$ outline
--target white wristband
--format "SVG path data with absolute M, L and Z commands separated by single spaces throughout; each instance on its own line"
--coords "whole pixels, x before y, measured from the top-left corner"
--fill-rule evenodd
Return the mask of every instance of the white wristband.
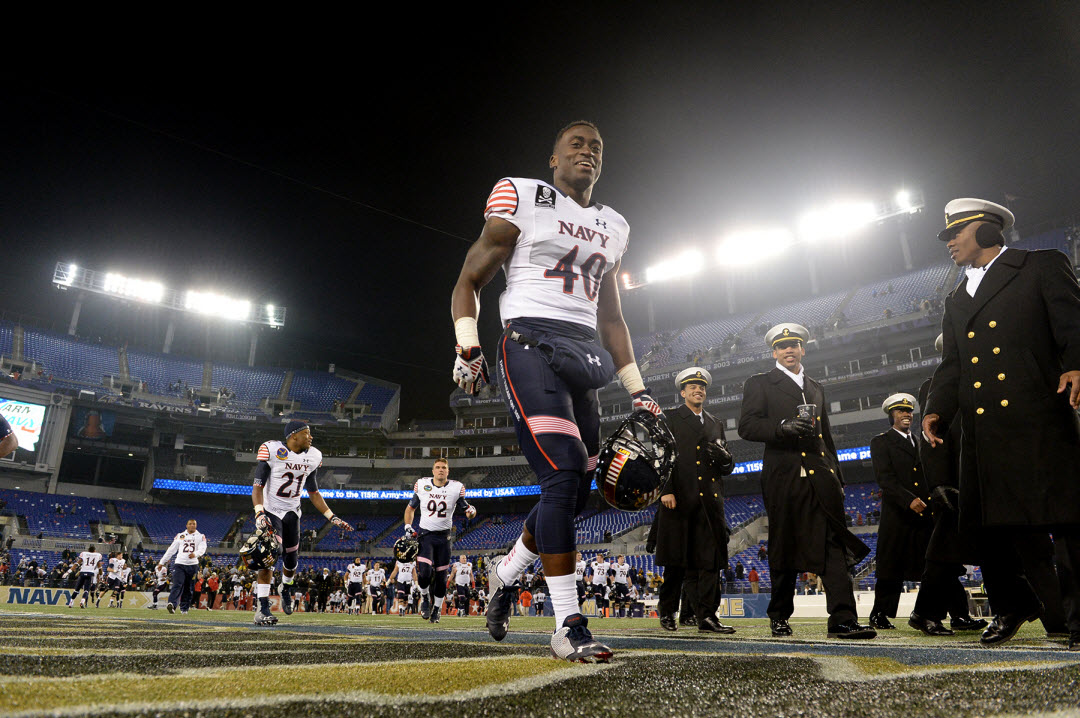
M 257 504 L 254 506 L 254 510 L 256 515 L 263 512 L 264 508 L 262 504 Z
M 618 370 L 617 375 L 625 389 L 632 395 L 633 395 L 645 390 L 645 386 L 638 367 L 636 363 L 631 363 Z
M 455 321 L 454 326 L 457 344 L 463 347 L 475 347 L 480 346 L 476 319 L 472 317 L 463 317 Z
M 334 518 L 334 514 L 332 510 L 328 508 L 327 510 L 323 512 L 324 517 L 328 520 L 332 520 Z

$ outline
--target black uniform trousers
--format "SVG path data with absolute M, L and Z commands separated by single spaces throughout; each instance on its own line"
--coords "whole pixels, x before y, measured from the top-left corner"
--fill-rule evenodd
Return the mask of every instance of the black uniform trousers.
M 923 618 L 941 621 L 945 619 L 946 613 L 954 619 L 969 616 L 968 596 L 958 577 L 964 572 L 962 564 L 927 559 L 913 612 Z
M 995 614 L 1039 613 L 1048 629 L 1052 626 L 1053 618 L 1045 612 L 1046 602 L 1051 604 L 1050 613 L 1057 612 L 1052 604 L 1054 596 L 1061 595 L 1066 627 L 1071 631 L 1080 631 L 1080 528 L 1072 527 L 1054 530 L 1054 554 L 1057 563 L 1058 595 L 1050 587 L 1043 552 L 1032 547 L 1045 532 L 1017 527 L 1002 527 L 993 529 L 983 528 L 980 537 L 980 546 L 984 554 L 982 569 L 986 590 Z M 1049 600 L 1040 600 L 1040 594 Z
M 719 582 L 719 553 L 714 551 L 711 564 L 704 567 L 699 566 L 696 556 L 701 547 L 715 544 L 715 537 L 701 506 L 687 519 L 688 533 L 686 566 L 664 566 L 664 581 L 659 590 L 658 612 L 662 616 L 673 616 L 678 608 L 684 589 L 686 599 L 682 609 L 683 615 L 693 613 L 699 622 L 706 617 L 715 616 L 722 593 Z
M 871 616 L 879 614 L 895 618 L 898 610 L 900 596 L 903 586 L 903 581 L 899 579 L 878 578 L 875 587 L 875 599 L 871 612 Z
M 831 525 L 826 526 L 825 572 L 820 575 L 826 595 L 826 604 L 829 615 L 828 625 L 830 629 L 840 624 L 857 619 L 857 607 L 851 577 L 848 570 L 843 548 Z M 771 619 L 789 619 L 794 611 L 794 597 L 797 579 L 800 572 L 793 570 L 774 570 L 770 571 L 772 579 L 772 592 L 767 612 Z

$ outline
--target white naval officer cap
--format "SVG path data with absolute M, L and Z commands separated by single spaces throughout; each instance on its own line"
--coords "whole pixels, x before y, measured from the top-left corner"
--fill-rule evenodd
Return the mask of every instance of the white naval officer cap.
M 945 229 L 938 234 L 938 240 L 947 241 L 964 225 L 972 221 L 986 221 L 998 224 L 1003 232 L 1013 226 L 1015 222 L 1015 216 L 1008 208 L 990 201 L 976 198 L 959 198 L 950 201 L 945 208 Z
M 882 405 L 882 410 L 887 414 L 896 409 L 905 409 L 914 411 L 916 401 L 915 397 L 910 394 L 904 393 L 896 393 L 886 398 Z
M 683 370 L 677 375 L 675 380 L 676 386 L 680 389 L 688 384 L 701 384 L 707 387 L 712 381 L 711 373 L 707 370 L 703 368 L 694 366 Z
M 805 345 L 809 338 L 809 331 L 803 326 L 796 323 L 782 323 L 774 326 L 766 333 L 765 338 L 766 343 L 769 347 L 773 347 L 780 342 L 793 339 L 798 340 Z

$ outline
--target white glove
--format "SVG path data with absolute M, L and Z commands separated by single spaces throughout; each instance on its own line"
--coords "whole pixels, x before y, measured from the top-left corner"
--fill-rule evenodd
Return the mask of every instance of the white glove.
M 453 380 L 461 388 L 472 395 L 476 395 L 483 384 L 490 383 L 487 363 L 479 346 L 465 347 L 458 345 L 456 349 L 457 353 L 453 370 Z

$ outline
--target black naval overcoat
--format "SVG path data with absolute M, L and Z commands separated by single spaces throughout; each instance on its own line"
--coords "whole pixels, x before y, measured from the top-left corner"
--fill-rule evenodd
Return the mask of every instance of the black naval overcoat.
M 769 523 L 769 562 L 772 570 L 790 570 L 823 573 L 826 550 L 826 526 L 830 525 L 844 548 L 848 565 L 853 566 L 869 553 L 869 548 L 845 526 L 843 481 L 831 432 L 823 387 L 809 376 L 804 376 L 804 391 L 778 367 L 769 372 L 751 376 L 745 383 L 738 431 L 741 438 L 765 443 L 761 479 L 763 496 Z M 801 438 L 782 438 L 779 428 L 782 420 L 797 417 L 797 407 L 805 402 L 818 406 L 817 434 Z
M 926 559 L 942 562 L 980 565 L 980 561 L 976 542 L 970 533 L 960 534 L 958 523 L 958 512 L 934 504 L 934 528 L 926 554 Z M 959 468 L 961 432 L 959 416 L 946 427 L 940 426 L 938 435 L 945 440 L 943 444 L 933 447 L 926 441 L 919 441 L 921 462 L 930 493 L 939 485 L 959 489 Z M 926 406 L 931 380 L 927 379 L 920 388 L 918 400 L 920 408 Z
M 870 445 L 872 462 L 877 481 L 881 489 L 881 513 L 876 554 L 876 573 L 879 578 L 915 581 L 921 579 L 925 564 L 925 556 L 934 526 L 929 486 L 919 457 L 919 448 L 891 427 L 888 431 L 873 438 Z M 911 509 L 910 504 L 917 498 L 922 499 L 928 507 L 920 514 Z
M 960 526 L 1007 526 L 1046 527 L 1080 524 L 1080 420 L 1068 402 L 1068 391 L 1056 393 L 1060 373 L 1080 368 L 1080 290 L 1068 258 L 1057 250 L 1029 251 L 1006 248 L 988 269 L 973 298 L 967 294 L 967 278 L 947 297 L 942 325 L 943 359 L 933 376 L 926 413 L 940 415 L 942 428 L 958 415 L 963 429 L 960 463 Z
M 708 459 L 703 450 L 706 441 L 725 440 L 724 424 L 704 410 L 704 424 L 685 404 L 666 414 L 667 424 L 676 441 L 677 461 L 664 493 L 673 493 L 676 499 L 676 509 L 668 509 L 661 504 L 658 508 L 655 561 L 658 565 L 701 569 L 714 568 L 714 561 L 723 566 L 728 562 L 727 547 L 730 532 L 724 516 L 722 474 Z M 692 533 L 689 522 L 692 516 L 707 522 L 714 540 L 713 544 L 688 547 L 688 540 Z M 688 548 L 692 550 L 690 555 L 696 565 L 688 566 Z

